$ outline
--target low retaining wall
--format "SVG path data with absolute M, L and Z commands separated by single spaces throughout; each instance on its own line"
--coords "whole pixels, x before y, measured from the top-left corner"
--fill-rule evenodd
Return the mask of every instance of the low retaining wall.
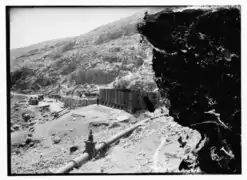
M 73 109 L 77 107 L 87 106 L 91 104 L 96 104 L 97 100 L 96 98 L 92 99 L 82 99 L 78 98 L 66 97 L 61 97 L 60 101 L 64 103 L 64 107 L 66 108 Z

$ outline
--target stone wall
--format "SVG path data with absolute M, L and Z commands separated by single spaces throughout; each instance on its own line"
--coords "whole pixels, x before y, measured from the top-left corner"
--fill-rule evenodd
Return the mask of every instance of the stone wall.
M 72 97 L 61 97 L 60 101 L 64 103 L 64 107 L 66 108 L 73 109 L 77 107 L 80 107 L 87 106 L 92 104 L 96 104 L 96 98 L 88 99 L 84 99 Z

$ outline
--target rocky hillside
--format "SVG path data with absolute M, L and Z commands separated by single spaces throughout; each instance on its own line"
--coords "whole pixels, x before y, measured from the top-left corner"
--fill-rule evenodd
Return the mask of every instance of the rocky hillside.
M 198 153 L 198 162 L 202 171 L 209 173 L 241 173 L 241 74 L 241 53 L 240 32 L 241 16 L 239 7 L 196 7 L 169 11 L 171 12 L 163 11 L 146 17 L 144 21 L 138 25 L 138 30 L 153 47 L 153 69 L 155 73 L 157 85 L 162 93 L 162 97 L 168 97 L 171 103 L 171 107 L 170 111 L 175 120 L 184 126 L 188 126 L 198 130 L 207 141 Z M 189 168 L 187 162 L 186 168 Z
M 83 89 L 83 85 L 88 84 L 99 86 L 104 85 L 119 86 L 119 81 L 123 77 L 130 74 L 135 74 L 139 78 L 139 71 L 149 71 L 144 73 L 149 75 L 151 89 L 155 89 L 155 83 L 152 78 L 152 69 L 145 70 L 145 67 L 150 66 L 148 60 L 151 60 L 151 49 L 144 45 L 139 45 L 140 37 L 136 30 L 136 24 L 144 17 L 144 11 L 133 15 L 99 27 L 85 34 L 75 37 L 44 42 L 22 48 L 11 50 L 11 87 L 13 91 L 25 93 L 36 92 L 46 92 L 51 90 L 55 90 L 60 93 L 69 94 L 73 93 L 76 89 Z M 158 11 L 157 7 L 149 10 L 151 12 Z M 128 87 L 134 87 L 133 83 Z M 119 80 L 114 84 L 115 80 Z

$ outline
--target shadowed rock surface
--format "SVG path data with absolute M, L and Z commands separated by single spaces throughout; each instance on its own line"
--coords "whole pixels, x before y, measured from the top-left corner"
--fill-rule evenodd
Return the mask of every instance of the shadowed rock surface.
M 153 48 L 153 69 L 155 73 L 157 85 L 162 93 L 162 96 L 169 99 L 171 104 L 170 113 L 178 123 L 184 126 L 188 126 L 198 130 L 208 141 L 198 153 L 198 157 L 199 165 L 203 172 L 208 173 L 241 173 L 241 107 L 240 60 L 241 54 L 240 49 L 240 11 L 239 7 L 215 7 L 201 8 L 174 9 L 169 11 L 161 11 L 155 14 L 147 15 L 143 21 L 137 25 L 137 30 Z M 230 159 L 230 162 L 213 159 L 211 149 L 216 146 L 215 154 L 222 159 Z M 229 152 L 233 153 L 234 158 L 229 158 Z M 228 149 L 226 153 L 222 155 L 222 149 Z M 208 115 L 207 111 L 213 111 Z

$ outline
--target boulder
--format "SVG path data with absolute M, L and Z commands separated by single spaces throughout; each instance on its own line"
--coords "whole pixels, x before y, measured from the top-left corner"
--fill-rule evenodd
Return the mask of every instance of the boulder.
M 33 121 L 31 122 L 27 125 L 32 126 L 37 123 L 34 121 Z
M 57 134 L 54 132 L 50 135 L 55 136 Z
M 20 150 L 15 150 L 15 153 L 16 155 L 21 153 Z
M 17 146 L 20 148 L 25 147 L 26 144 L 25 143 L 21 143 Z
M 32 139 L 31 138 L 27 138 L 25 142 L 27 144 L 31 143 L 32 141 Z
M 109 127 L 109 129 L 117 127 L 121 126 L 119 125 L 121 124 L 117 122 L 113 122 Z
M 43 116 L 44 118 L 48 117 L 48 114 L 44 114 Z
M 53 143 L 56 144 L 58 144 L 61 140 L 62 139 L 58 136 L 55 136 L 53 139 Z
M 29 147 L 33 147 L 35 143 L 34 142 L 30 142 L 29 145 Z
M 119 116 L 116 118 L 117 122 L 128 122 L 130 119 L 130 117 L 122 115 L 123 116 Z
M 97 121 L 90 122 L 90 126 L 96 127 L 101 126 L 108 126 L 109 124 L 109 123 L 103 120 L 104 121 L 99 121 L 101 120 Z
M 35 128 L 34 127 L 30 127 L 29 130 L 30 132 L 34 132 Z
M 72 153 L 79 149 L 79 147 L 75 145 L 75 146 L 70 147 L 70 153 Z
M 30 115 L 26 113 L 25 112 L 22 116 L 23 120 L 26 121 L 30 120 L 31 119 L 31 115 Z
M 19 130 L 20 129 L 20 125 L 16 124 L 15 124 L 11 127 L 15 130 Z

